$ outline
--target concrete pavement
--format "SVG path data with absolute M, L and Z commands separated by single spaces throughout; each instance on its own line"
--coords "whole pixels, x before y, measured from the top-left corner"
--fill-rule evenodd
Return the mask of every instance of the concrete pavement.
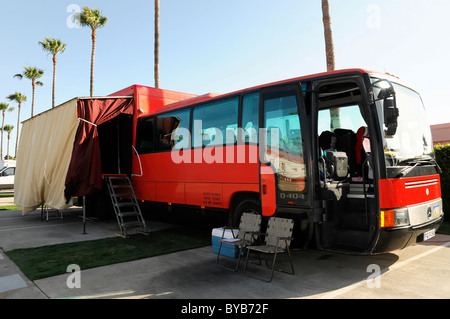
M 394 253 L 377 256 L 353 256 L 313 250 L 293 252 L 295 275 L 275 273 L 272 284 L 246 277 L 241 268 L 235 273 L 216 267 L 216 255 L 212 253 L 212 248 L 208 247 L 108 266 L 83 270 L 77 274 L 81 288 L 69 288 L 72 273 L 30 282 L 4 252 L 13 249 L 39 246 L 58 243 L 112 237 L 118 229 L 114 221 L 87 224 L 87 235 L 83 235 L 79 211 L 69 211 L 64 214 L 64 219 L 52 219 L 47 222 L 41 220 L 38 212 L 22 217 L 19 212 L 0 212 L 0 295 L 0 299 L 49 299 L 63 298 L 88 299 L 92 298 L 179 299 L 183 300 L 198 299 L 299 299 L 396 298 L 439 298 L 448 299 L 450 295 L 450 236 L 439 235 L 427 242 Z M 251 264 L 250 270 L 253 274 L 267 275 L 266 269 Z M 150 221 L 149 226 L 154 230 L 172 226 L 164 223 Z M 288 266 L 281 256 L 282 266 Z
M 68 274 L 36 281 L 34 284 L 49 298 L 99 298 L 226 299 L 340 299 L 417 298 L 421 299 L 434 298 L 450 299 L 450 270 L 448 265 L 441 262 L 450 258 L 449 236 L 438 236 L 435 243 L 414 246 L 400 253 L 373 257 L 349 256 L 312 250 L 308 251 L 294 251 L 293 255 L 296 272 L 294 276 L 277 272 L 272 283 L 267 283 L 245 276 L 242 269 L 236 273 L 215 266 L 215 256 L 209 247 L 83 271 L 80 272 L 81 289 L 67 289 Z M 378 266 L 380 271 L 379 288 L 371 277 L 374 273 L 370 265 Z M 257 266 L 251 265 L 252 274 L 267 276 L 267 271 L 262 272 Z

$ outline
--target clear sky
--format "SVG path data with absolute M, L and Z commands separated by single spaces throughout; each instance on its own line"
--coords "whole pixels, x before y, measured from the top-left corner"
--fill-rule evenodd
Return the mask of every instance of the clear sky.
M 321 5 L 321 0 L 161 0 L 161 53 L 160 70 L 161 88 L 195 94 L 224 93 L 269 82 L 325 71 L 326 67 Z M 76 9 L 85 6 L 101 9 L 109 21 L 105 28 L 98 31 L 96 57 L 94 95 L 99 96 L 107 95 L 134 84 L 153 86 L 154 3 L 150 0 L 38 0 L 0 0 L 0 38 L 2 43 L 0 53 L 0 102 L 7 102 L 6 96 L 18 91 L 28 96 L 28 101 L 22 107 L 21 122 L 31 116 L 31 83 L 28 79 L 18 80 L 12 76 L 22 72 L 24 66 L 36 66 L 45 70 L 44 87 L 37 87 L 35 114 L 51 108 L 52 80 L 52 59 L 37 44 L 45 37 L 59 38 L 68 45 L 66 51 L 57 57 L 56 105 L 78 96 L 88 96 L 91 46 L 90 28 L 75 28 L 71 18 Z M 450 122 L 449 76 L 450 72 L 450 44 L 448 15 L 450 4 L 449 0 L 330 0 L 337 68 L 363 68 L 395 74 L 419 91 L 427 107 L 430 125 Z M 17 112 L 7 113 L 7 124 L 17 126 Z M 10 153 L 14 156 L 15 128 L 11 140 Z

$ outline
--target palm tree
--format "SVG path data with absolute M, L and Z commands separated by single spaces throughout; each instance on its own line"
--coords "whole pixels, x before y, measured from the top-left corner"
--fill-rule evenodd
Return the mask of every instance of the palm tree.
M 160 87 L 159 78 L 159 36 L 160 36 L 159 32 L 160 22 L 159 24 L 160 16 L 160 0 L 155 0 L 155 42 L 154 55 L 155 61 L 154 70 L 155 84 L 155 88 L 159 88 Z
M 17 156 L 18 143 L 19 139 L 20 116 L 21 106 L 22 102 L 27 101 L 27 97 L 19 92 L 15 92 L 17 93 L 12 94 L 6 97 L 11 101 L 14 101 L 18 103 L 18 112 L 17 129 L 17 133 L 15 149 L 15 155 Z
M 6 159 L 10 159 L 9 150 L 10 146 L 9 148 L 10 142 L 10 135 L 12 131 L 14 128 L 14 126 L 9 125 L 5 125 L 2 131 L 3 134 L 3 130 L 7 132 L 8 134 L 7 152 L 7 156 Z
M 39 42 L 39 43 L 44 51 L 47 51 L 52 54 L 53 58 L 53 77 L 52 98 L 52 108 L 55 107 L 55 97 L 56 75 L 56 56 L 58 53 L 62 53 L 66 50 L 67 44 L 62 42 L 61 40 L 52 38 L 44 38 L 44 40 L 40 41 Z
M 3 118 L 2 122 L 2 126 L 1 131 L 2 129 L 1 136 L 1 143 L 0 158 L 4 159 L 3 158 L 3 133 L 5 125 L 4 125 L 6 113 L 6 111 L 12 112 L 14 109 L 13 107 L 9 107 L 9 104 L 5 103 L 1 102 L 3 103 L 0 103 L 0 110 L 2 113 Z
M 334 49 L 333 34 L 331 24 L 331 20 L 330 9 L 328 0 L 322 0 L 322 6 L 323 20 L 325 41 L 326 53 L 327 71 L 330 72 L 335 70 L 335 54 Z M 340 127 L 340 112 L 339 108 L 330 108 L 331 125 L 331 129 L 333 130 Z
M 108 21 L 108 17 L 102 16 L 102 12 L 98 9 L 93 10 L 89 7 L 85 6 L 79 14 L 75 15 L 75 19 L 79 21 L 81 26 L 90 27 L 92 32 L 91 34 L 92 42 L 91 66 L 90 79 L 90 96 L 93 96 L 94 72 L 95 57 L 96 39 L 96 31 L 101 28 L 105 26 Z
M 17 74 L 13 77 L 17 77 L 21 80 L 24 76 L 32 81 L 32 98 L 31 117 L 35 116 L 34 115 L 35 95 L 35 91 L 36 85 L 41 86 L 43 86 L 43 82 L 35 80 L 38 79 L 42 77 L 45 71 L 36 67 L 24 67 L 25 71 L 21 74 Z

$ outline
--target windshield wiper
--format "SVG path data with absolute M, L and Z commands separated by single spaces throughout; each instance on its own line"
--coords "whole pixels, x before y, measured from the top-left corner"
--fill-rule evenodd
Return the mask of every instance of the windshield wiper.
M 400 177 L 404 177 L 416 167 L 421 164 L 419 161 L 417 162 L 409 162 L 409 164 L 414 164 L 413 166 L 409 166 L 402 169 L 396 176 L 396 178 Z
M 407 162 L 407 164 L 414 164 L 413 166 L 409 166 L 404 168 L 398 173 L 396 177 L 404 177 L 408 174 L 415 168 L 420 165 L 427 164 L 433 164 L 435 165 L 438 172 L 441 175 L 442 171 L 440 167 L 434 158 L 430 157 L 431 158 L 421 159 L 413 159 L 401 162 L 402 163 Z

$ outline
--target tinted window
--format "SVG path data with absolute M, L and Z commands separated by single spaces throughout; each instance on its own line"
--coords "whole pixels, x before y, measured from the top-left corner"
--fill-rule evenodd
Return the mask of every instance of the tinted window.
M 236 140 L 239 98 L 235 97 L 230 99 L 219 101 L 196 107 L 194 110 L 194 116 L 193 143 L 194 147 L 199 147 L 229 144 L 234 144 Z
M 137 126 L 136 147 L 139 154 L 146 154 L 154 152 L 154 118 L 143 118 L 139 120 Z
M 258 92 L 245 95 L 243 99 L 242 118 L 242 123 L 243 135 L 241 141 L 244 143 L 258 143 L 259 116 L 259 92 Z
M 168 151 L 172 150 L 174 146 L 182 141 L 186 137 L 182 134 L 177 134 L 177 131 L 184 131 L 181 129 L 189 130 L 190 116 L 190 109 L 183 110 L 165 114 L 158 116 L 156 120 L 156 151 Z
M 267 96 L 264 101 L 264 121 L 266 132 L 265 140 L 266 140 L 265 160 L 269 162 L 278 173 L 278 195 L 280 200 L 293 199 L 303 199 L 303 197 L 290 192 L 303 192 L 305 189 L 306 173 L 303 155 L 302 133 L 298 111 L 297 98 L 295 92 L 291 93 L 272 94 Z

